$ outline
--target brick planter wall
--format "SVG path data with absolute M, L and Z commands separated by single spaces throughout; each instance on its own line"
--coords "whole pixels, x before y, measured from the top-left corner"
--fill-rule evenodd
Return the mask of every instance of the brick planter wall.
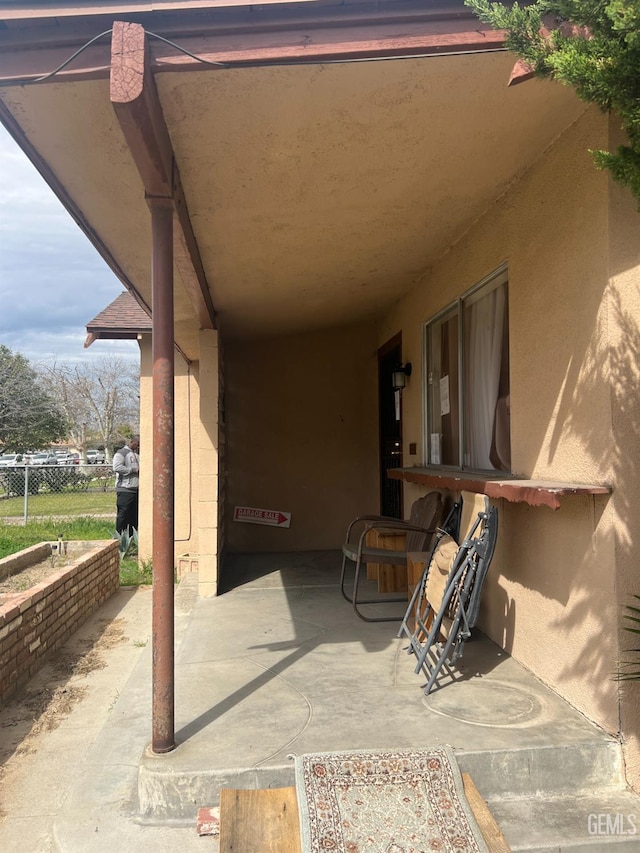
M 119 587 L 119 556 L 117 540 L 96 542 L 95 547 L 81 555 L 72 564 L 53 572 L 43 581 L 0 605 L 0 702 L 12 695 L 41 667 L 47 657 L 64 643 Z

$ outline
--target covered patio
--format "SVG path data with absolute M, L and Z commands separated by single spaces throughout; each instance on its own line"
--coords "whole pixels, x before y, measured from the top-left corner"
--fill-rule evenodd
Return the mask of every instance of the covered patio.
M 592 733 L 588 718 L 625 744 L 628 779 L 640 780 L 638 686 L 623 687 L 612 678 L 626 644 L 618 614 L 637 584 L 637 516 L 640 488 L 634 465 L 640 417 L 629 389 L 637 381 L 632 342 L 638 339 L 638 217 L 629 199 L 591 164 L 589 149 L 617 144 L 616 120 L 582 104 L 570 89 L 534 80 L 509 88 L 514 59 L 503 51 L 501 34 L 488 31 L 460 2 L 278 2 L 261 6 L 176 0 L 125 4 L 93 1 L 81 4 L 5 3 L 0 14 L 0 117 L 130 293 L 152 318 L 152 340 L 141 340 L 141 446 L 153 449 L 141 481 L 140 552 L 155 565 L 153 760 L 140 776 L 153 788 L 159 754 L 173 750 L 158 776 L 169 779 L 201 737 L 222 755 L 235 736 L 230 715 L 306 668 L 310 687 L 284 691 L 294 719 L 263 751 L 236 759 L 269 766 L 298 738 L 306 711 L 319 721 L 327 698 L 310 690 L 331 683 L 338 667 L 361 676 L 369 703 L 350 690 L 341 692 L 340 729 L 367 732 L 379 684 L 387 680 L 394 738 L 416 737 L 448 715 L 471 741 L 482 730 L 490 744 L 512 732 L 542 742 L 550 732 L 508 720 L 505 727 L 428 710 L 418 689 L 404 687 L 390 627 L 339 623 L 347 605 L 316 613 L 334 580 L 307 585 L 294 575 L 267 587 L 237 585 L 260 555 L 292 555 L 335 551 L 349 521 L 359 513 L 384 511 L 386 473 L 381 398 L 390 391 L 399 516 L 427 488 L 485 490 L 495 471 L 479 471 L 464 455 L 464 429 L 458 429 L 455 463 L 440 454 L 441 419 L 450 416 L 448 368 L 435 378 L 427 354 L 428 335 L 452 312 L 460 319 L 466 298 L 497 281 L 504 292 L 504 380 L 509 383 L 510 450 L 493 499 L 500 502 L 501 533 L 479 623 L 486 634 L 580 710 L 575 712 L 545 691 L 542 709 L 559 704 Z M 180 556 L 198 563 L 198 600 L 174 665 L 173 570 Z M 497 690 L 519 699 L 520 667 L 492 650 L 483 679 L 462 680 L 437 696 L 479 689 L 499 672 Z M 252 661 L 236 683 L 222 684 L 215 648 L 240 643 Z M 237 507 L 292 515 L 288 528 L 236 522 Z M 394 397 L 384 377 L 395 363 L 414 365 L 407 388 Z M 437 407 L 431 389 L 446 381 Z M 551 500 L 538 501 L 537 481 Z M 368 670 L 375 658 L 384 674 Z
M 177 750 L 156 756 L 147 748 L 151 649 L 147 649 L 125 686 L 87 758 L 79 780 L 56 821 L 56 839 L 62 851 L 124 849 L 153 850 L 172 843 L 182 849 L 212 849 L 213 839 L 195 837 L 196 810 L 217 805 L 220 788 L 263 788 L 293 785 L 293 754 L 322 751 L 414 748 L 451 744 L 462 772 L 470 772 L 513 850 L 549 851 L 595 841 L 590 832 L 589 814 L 638 814 L 638 798 L 624 787 L 620 745 L 479 633 L 467 646 L 460 667 L 427 698 L 391 623 L 367 624 L 358 619 L 338 591 L 339 553 L 315 551 L 302 553 L 235 555 L 229 589 L 216 598 L 197 597 L 197 575 L 187 574 L 178 587 L 176 599 Z M 632 848 L 634 838 L 613 837 L 617 850 Z

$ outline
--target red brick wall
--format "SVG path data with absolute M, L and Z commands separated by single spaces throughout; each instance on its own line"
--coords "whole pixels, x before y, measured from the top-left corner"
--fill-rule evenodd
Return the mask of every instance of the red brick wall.
M 48 656 L 65 642 L 119 587 L 119 562 L 118 541 L 96 543 L 96 547 L 77 559 L 73 564 L 53 573 L 45 580 L 0 606 L 0 702 L 12 695 L 40 668 Z

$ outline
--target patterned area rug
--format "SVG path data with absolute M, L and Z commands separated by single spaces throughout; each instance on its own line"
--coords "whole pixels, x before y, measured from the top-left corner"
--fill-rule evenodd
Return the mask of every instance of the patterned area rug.
M 465 797 L 461 776 L 451 748 L 446 747 L 420 750 L 324 753 L 295 756 L 297 797 L 299 805 L 303 853 L 449 853 L 486 853 L 487 847 Z

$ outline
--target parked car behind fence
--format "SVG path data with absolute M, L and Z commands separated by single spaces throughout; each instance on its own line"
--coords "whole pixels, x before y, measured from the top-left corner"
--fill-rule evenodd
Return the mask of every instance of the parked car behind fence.
M 46 466 L 58 464 L 58 458 L 54 452 L 39 452 L 32 455 L 30 462 L 31 465 L 39 465 Z
M 0 456 L 0 467 L 10 467 L 21 464 L 24 464 L 22 454 L 4 454 Z

